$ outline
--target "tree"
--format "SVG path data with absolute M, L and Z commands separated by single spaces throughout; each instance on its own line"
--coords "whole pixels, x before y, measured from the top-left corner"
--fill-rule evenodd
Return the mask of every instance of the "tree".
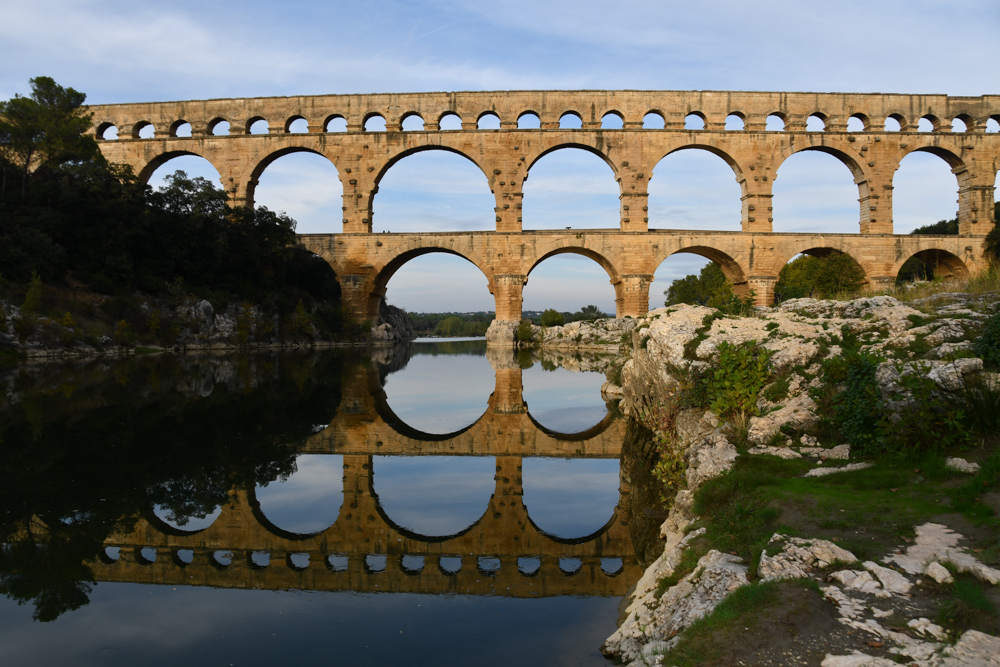
M 821 257 L 803 255 L 785 265 L 781 270 L 775 289 L 775 301 L 781 301 L 804 297 L 827 298 L 839 294 L 857 292 L 864 283 L 866 277 L 862 268 L 846 253 L 831 251 L 828 255 Z
M 18 96 L 0 103 L 0 161 L 5 162 L 2 184 L 6 187 L 6 165 L 10 165 L 21 173 L 21 196 L 26 194 L 31 169 L 42 169 L 65 162 L 93 159 L 100 154 L 94 138 L 83 134 L 91 127 L 92 115 L 84 111 L 83 106 L 86 96 L 72 88 L 63 88 L 51 78 L 42 76 L 30 80 L 32 91 L 28 97 Z
M 546 327 L 555 326 L 562 326 L 565 322 L 564 316 L 559 312 L 554 309 L 546 309 L 541 316 L 541 325 Z
M 599 308 L 595 305 L 588 305 L 580 309 L 581 320 L 589 321 L 608 317 L 605 313 L 601 312 Z
M 733 295 L 731 286 L 718 264 L 711 262 L 702 268 L 699 275 L 689 275 L 683 278 L 674 280 L 664 293 L 666 297 L 665 306 L 683 303 L 694 305 L 708 306 L 713 300 L 718 301 L 727 299 Z

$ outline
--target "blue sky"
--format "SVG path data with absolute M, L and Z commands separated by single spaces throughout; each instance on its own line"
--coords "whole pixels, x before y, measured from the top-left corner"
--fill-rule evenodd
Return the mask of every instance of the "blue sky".
M 454 90 L 606 88 L 888 92 L 975 95 L 997 92 L 996 62 L 1000 62 L 1000 5 L 995 0 L 941 1 L 849 1 L 832 3 L 716 1 L 696 3 L 661 0 L 610 5 L 590 1 L 513 1 L 492 5 L 462 0 L 208 4 L 190 1 L 138 3 L 109 0 L 4 0 L 0 32 L 0 98 L 26 92 L 28 78 L 45 74 L 87 93 L 89 102 L 102 103 L 243 96 Z M 389 171 L 375 200 L 375 227 L 393 231 L 490 228 L 493 200 L 482 173 L 456 156 L 430 152 L 406 158 Z M 617 190 L 609 168 L 594 156 L 567 149 L 547 156 L 533 168 L 524 190 L 524 228 L 607 227 L 618 225 Z M 659 163 L 650 182 L 651 227 L 735 229 L 739 221 L 738 188 L 732 173 L 718 157 L 683 151 Z M 856 231 L 857 191 L 846 168 L 828 155 L 798 154 L 782 167 L 775 183 L 775 230 Z M 333 166 L 314 156 L 296 155 L 277 160 L 262 176 L 257 203 L 292 214 L 302 232 L 338 232 L 340 186 Z M 411 310 L 492 310 L 485 280 L 472 265 L 452 257 L 430 254 L 405 266 L 388 285 L 388 300 Z M 944 163 L 931 155 L 912 155 L 903 162 L 894 184 L 896 230 L 904 232 L 955 214 L 957 182 Z M 525 289 L 525 307 L 575 310 L 590 302 L 611 311 L 614 291 L 596 262 L 562 255 L 538 266 Z M 670 279 L 700 269 L 700 257 L 676 255 L 659 267 L 650 303 L 658 306 Z M 193 158 L 166 166 L 218 178 Z

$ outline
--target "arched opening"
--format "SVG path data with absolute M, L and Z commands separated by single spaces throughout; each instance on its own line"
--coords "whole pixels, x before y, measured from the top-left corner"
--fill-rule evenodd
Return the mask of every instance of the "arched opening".
M 394 162 L 379 178 L 377 193 L 373 200 L 373 232 L 391 232 L 489 231 L 496 228 L 494 209 L 496 202 L 484 173 L 476 164 L 463 155 L 443 149 L 428 149 L 411 153 Z
M 662 113 L 655 111 L 649 111 L 643 118 L 643 129 L 665 129 L 665 119 Z
M 498 115 L 492 112 L 486 112 L 479 117 L 477 121 L 477 129 L 482 130 L 499 130 L 501 125 L 501 121 Z
M 231 127 L 229 121 L 219 118 L 221 119 L 216 119 L 211 122 L 208 129 L 210 135 L 217 136 L 229 136 Z
M 1000 133 L 1000 121 L 995 117 L 990 117 L 987 121 L 985 125 L 985 133 Z
M 380 509 L 390 522 L 412 534 L 429 537 L 444 537 L 461 533 L 479 521 L 486 512 L 495 487 L 496 459 L 491 457 L 428 456 L 392 457 L 374 456 L 372 467 L 372 484 Z
M 386 132 L 386 122 L 384 117 L 378 114 L 371 114 L 364 120 L 363 127 L 365 132 Z
M 206 508 L 201 510 L 195 509 L 184 511 L 162 505 L 154 505 L 153 514 L 161 521 L 175 531 L 189 533 L 199 532 L 211 526 L 221 513 L 222 509 L 220 505 L 216 505 L 210 509 Z
M 118 127 L 109 123 L 104 123 L 97 129 L 97 136 L 102 139 L 107 140 L 118 140 Z
M 264 135 L 269 134 L 269 125 L 267 120 L 262 118 L 255 118 L 248 121 L 247 126 L 247 132 L 252 135 Z
M 745 130 L 745 118 L 742 114 L 732 113 L 726 117 L 725 126 L 725 130 L 730 131 L 741 131 Z
M 495 372 L 485 355 L 449 354 L 413 354 L 404 367 L 385 376 L 383 387 L 386 404 L 392 415 L 383 415 L 387 420 L 398 421 L 400 425 L 390 424 L 396 430 L 414 438 L 419 433 L 434 436 L 450 436 L 461 440 L 463 432 L 481 419 L 488 409 L 490 397 L 495 387 Z M 463 312 L 454 310 L 420 308 L 409 312 Z M 395 302 L 393 280 L 389 281 L 388 299 Z M 459 285 L 453 285 L 451 292 L 463 292 Z M 489 296 L 487 287 L 484 283 L 479 290 Z M 479 271 L 473 266 L 468 267 L 473 271 Z
M 518 129 L 540 129 L 540 118 L 535 112 L 524 112 L 517 118 L 517 125 Z
M 825 132 L 826 128 L 826 119 L 822 114 L 814 113 L 808 117 L 807 121 L 806 130 L 809 132 Z
M 282 531 L 297 535 L 313 535 L 323 532 L 334 524 L 338 518 L 344 497 L 343 491 L 344 463 L 342 455 L 317 454 L 299 454 L 296 458 L 293 471 L 287 476 L 263 485 L 256 486 L 254 492 L 256 507 L 271 525 Z
M 780 166 L 774 177 L 772 206 L 773 230 L 777 232 L 810 232 L 859 233 L 859 189 L 852 171 L 845 163 L 848 158 L 820 150 L 807 149 L 790 155 Z
M 604 158 L 584 148 L 564 147 L 545 154 L 529 167 L 528 175 L 523 186 L 523 229 L 549 229 L 620 228 L 620 191 L 613 171 Z
M 190 123 L 183 120 L 175 122 L 172 126 L 170 132 L 170 137 L 192 137 L 192 129 Z
M 523 504 L 532 524 L 545 534 L 567 540 L 583 538 L 597 533 L 612 520 L 620 497 L 619 464 L 618 459 L 560 459 L 533 457 L 522 460 Z
M 919 119 L 917 129 L 918 132 L 935 132 L 939 123 L 937 118 L 932 116 L 924 116 Z
M 624 120 L 621 114 L 616 111 L 611 111 L 604 115 L 601 120 L 601 129 L 623 129 L 624 125 Z
M 347 132 L 347 121 L 344 117 L 338 116 L 329 117 L 324 124 L 324 128 L 325 132 Z
M 847 132 L 858 132 L 867 131 L 869 125 L 868 118 L 862 114 L 854 114 L 848 119 L 847 126 Z
M 896 284 L 899 285 L 914 281 L 939 279 L 946 282 L 960 280 L 967 280 L 969 276 L 968 268 L 960 258 L 949 252 L 939 249 L 927 249 L 916 253 L 907 259 L 900 267 L 896 276 Z
M 560 129 L 582 129 L 582 118 L 576 111 L 567 111 L 559 118 L 559 125 Z
M 715 307 L 735 295 L 744 298 L 748 296 L 746 276 L 737 262 L 724 252 L 709 247 L 689 247 L 675 252 L 664 259 L 656 269 L 653 284 L 650 290 L 649 306 L 651 310 L 667 305 L 682 303 Z
M 158 164 L 146 181 L 154 189 L 160 189 L 168 186 L 167 177 L 178 171 L 183 171 L 189 179 L 203 178 L 219 189 L 223 189 L 221 177 L 211 162 L 204 158 L 196 155 L 189 155 L 178 154 Z
M 884 131 L 889 132 L 902 132 L 904 120 L 902 116 L 895 114 L 886 117 L 884 124 Z
M 958 160 L 949 154 L 935 154 L 929 151 L 918 150 L 908 154 L 902 159 L 893 179 L 893 232 L 898 233 L 911 233 L 914 229 L 957 217 L 957 203 L 958 181 L 952 170 L 953 165 L 946 161 L 945 155 L 957 166 Z
M 551 253 L 537 262 L 530 270 L 527 283 L 523 289 L 523 312 L 533 311 L 539 313 L 551 308 L 564 313 L 575 313 L 590 305 L 597 306 L 599 312 L 612 316 L 616 314 L 616 290 L 612 282 L 617 278 L 614 268 L 605 260 L 595 254 L 569 247 L 565 251 Z
M 774 297 L 776 302 L 780 302 L 795 298 L 845 298 L 856 294 L 869 282 L 866 273 L 855 259 L 842 251 L 827 247 L 815 247 L 806 249 L 792 257 L 781 270 L 776 284 Z
M 741 188 L 734 175 L 734 170 L 723 157 L 707 149 L 692 148 L 674 151 L 659 161 L 654 168 L 648 184 L 649 228 L 670 229 L 741 231 Z
M 133 137 L 139 139 L 152 139 L 155 135 L 155 128 L 149 121 L 141 121 L 136 123 L 133 129 Z
M 952 120 L 951 131 L 954 132 L 963 133 L 968 131 L 968 127 L 966 121 L 961 118 L 957 117 Z
M 783 116 L 778 114 L 771 114 L 766 117 L 765 128 L 766 131 L 784 131 L 785 127 L 785 120 Z
M 522 395 L 532 419 L 549 431 L 561 434 L 575 434 L 585 432 L 600 424 L 608 414 L 606 404 L 601 394 L 601 387 L 606 380 L 605 374 L 597 372 L 572 372 L 562 367 L 547 369 L 540 364 L 535 364 L 522 371 Z
M 384 301 L 413 313 L 438 313 L 495 312 L 495 300 L 489 290 L 488 280 L 476 266 L 466 259 L 439 249 L 431 249 L 426 252 L 401 259 L 398 266 L 387 267 L 380 283 L 386 289 Z M 463 427 L 472 422 L 464 422 Z
M 304 118 L 300 116 L 291 117 L 287 122 L 285 131 L 290 134 L 307 133 L 309 132 L 309 128 L 308 121 Z
M 255 206 L 264 206 L 271 210 L 284 212 L 297 222 L 296 232 L 301 233 L 340 233 L 343 229 L 343 188 L 337 169 L 328 158 L 310 151 L 299 150 L 281 154 L 268 161 L 261 172 L 256 175 L 256 184 L 252 193 Z
M 685 118 L 685 130 L 705 130 L 705 117 L 699 112 L 694 112 L 689 114 Z
M 402 119 L 401 127 L 403 131 L 421 131 L 425 129 L 424 119 L 419 114 L 409 114 Z
M 449 112 L 444 114 L 443 114 L 439 120 L 439 129 L 450 131 L 457 130 L 462 130 L 462 118 L 455 113 Z

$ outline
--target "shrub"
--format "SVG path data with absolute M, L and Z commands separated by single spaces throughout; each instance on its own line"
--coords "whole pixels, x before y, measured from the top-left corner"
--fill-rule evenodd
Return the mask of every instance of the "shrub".
M 976 340 L 973 349 L 976 356 L 982 358 L 985 365 L 991 368 L 995 368 L 1000 369 L 1000 312 L 997 312 L 987 319 L 984 323 L 982 331 Z
M 523 343 L 531 343 L 533 339 L 533 332 L 531 320 L 523 319 L 520 323 L 516 331 L 516 341 Z
M 559 312 L 554 309 L 547 309 L 542 313 L 540 321 L 541 325 L 546 327 L 553 326 L 562 326 L 565 322 L 564 316 Z
M 831 386 L 843 384 L 843 388 L 833 398 L 833 418 L 841 433 L 859 455 L 873 454 L 877 448 L 876 429 L 885 410 L 876 378 L 877 369 L 881 359 L 874 355 L 856 350 L 850 350 L 841 356 L 832 358 L 823 364 L 822 374 L 824 382 Z
M 30 316 L 38 314 L 42 306 L 43 286 L 39 275 L 33 271 L 31 277 L 30 284 L 20 309 L 24 315 Z
M 748 341 L 735 346 L 723 341 L 718 347 L 718 356 L 714 372 L 709 375 L 707 391 L 711 409 L 720 416 L 730 416 L 737 413 L 748 415 L 755 414 L 758 395 L 768 380 L 771 352 L 762 347 L 755 341 Z

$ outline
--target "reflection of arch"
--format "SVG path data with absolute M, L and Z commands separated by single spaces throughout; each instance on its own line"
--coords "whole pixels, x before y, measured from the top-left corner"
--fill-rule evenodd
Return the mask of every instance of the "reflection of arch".
M 520 471 L 522 478 L 522 499 L 525 519 L 539 533 L 556 542 L 563 544 L 579 544 L 593 541 L 606 532 L 617 522 L 622 503 L 620 462 L 605 459 L 601 461 L 576 459 L 568 461 L 543 458 L 522 459 Z M 572 522 L 576 526 L 550 527 L 554 530 L 546 530 L 541 526 L 554 518 L 559 522 L 559 517 L 545 516 L 554 509 L 558 515 L 564 501 L 591 503 L 598 499 L 602 501 L 599 505 L 589 507 L 591 511 L 584 515 L 578 515 Z M 556 468 L 569 479 L 596 481 L 593 475 L 597 472 L 600 482 L 594 485 L 551 486 L 546 482 L 551 478 L 547 475 Z M 602 516 L 607 516 L 607 520 L 595 526 L 593 522 Z M 563 535 L 555 534 L 558 529 Z
M 217 174 L 220 172 L 214 163 L 203 155 L 187 150 L 180 151 L 169 151 L 156 156 L 152 159 L 139 171 L 138 176 L 139 181 L 143 183 L 147 183 L 157 169 L 173 159 L 184 156 L 192 156 L 202 158 L 214 168 Z M 221 184 L 221 176 L 219 176 L 219 181 Z
M 892 275 L 897 277 L 905 262 L 915 257 L 931 267 L 935 276 L 945 279 L 956 278 L 960 280 L 968 279 L 970 275 L 967 265 L 960 258 L 948 251 L 937 248 L 928 248 L 903 257 L 893 266 Z
M 618 520 L 619 507 L 616 505 L 612 514 L 608 521 L 594 532 L 588 535 L 574 538 L 562 538 L 546 531 L 539 527 L 531 517 L 530 512 L 525 505 L 525 515 L 531 526 L 538 532 L 554 542 L 564 544 L 583 544 L 595 540 L 610 529 Z
M 735 286 L 747 284 L 747 277 L 743 268 L 738 262 L 723 251 L 706 246 L 688 246 L 670 253 L 659 262 L 656 268 L 674 254 L 683 253 L 695 254 L 710 260 L 718 265 L 729 282 Z
M 215 507 L 216 516 L 211 523 L 201 528 L 190 530 L 186 530 L 174 527 L 156 515 L 152 508 L 147 509 L 141 512 L 141 516 L 152 525 L 165 534 L 175 536 L 190 536 L 199 534 L 211 528 L 221 515 L 220 506 Z
M 277 150 L 267 155 L 263 158 L 259 160 L 251 172 L 246 192 L 246 199 L 247 205 L 251 205 L 254 200 L 254 193 L 260 177 L 267 168 L 269 166 L 278 159 L 284 156 L 295 153 L 302 152 L 318 155 L 328 160 L 327 156 L 311 148 L 295 146 Z M 337 172 L 338 179 L 340 177 L 340 173 L 335 164 L 331 161 L 329 162 Z
M 434 434 L 422 431 L 411 426 L 395 414 L 388 402 L 386 393 L 381 388 L 377 389 L 373 387 L 372 390 L 375 410 L 379 417 L 394 431 L 403 437 L 426 442 L 441 442 L 455 438 L 475 427 L 486 415 L 489 411 L 489 406 L 485 409 L 483 414 L 473 422 L 458 431 L 444 434 Z
M 607 412 L 602 420 L 593 426 L 584 431 L 569 434 L 557 432 L 546 427 L 536 420 L 531 414 L 530 409 L 525 412 L 532 424 L 541 432 L 556 440 L 570 442 L 581 441 L 593 438 L 605 432 L 608 428 L 616 419 L 611 412 Z
M 295 460 L 295 471 L 282 480 L 274 480 L 262 486 L 250 485 L 247 491 L 248 504 L 254 516 L 267 530 L 292 539 L 314 538 L 329 530 L 343 514 L 348 495 L 343 481 L 344 457 L 338 454 L 332 455 L 299 454 Z M 279 488 L 270 487 L 271 483 L 289 485 Z M 316 486 L 316 478 L 324 480 L 323 486 Z M 276 493 L 276 498 L 267 498 L 272 492 Z
M 486 501 L 483 511 L 474 521 L 460 531 L 446 535 L 425 535 L 403 527 L 391 518 L 380 500 L 375 488 L 376 478 L 375 461 L 373 456 L 371 473 L 368 477 L 369 483 L 368 488 L 374 502 L 374 506 L 378 514 L 387 525 L 405 537 L 429 543 L 443 542 L 457 538 L 467 534 L 481 524 L 490 512 L 491 507 L 495 498 L 495 490 Z

